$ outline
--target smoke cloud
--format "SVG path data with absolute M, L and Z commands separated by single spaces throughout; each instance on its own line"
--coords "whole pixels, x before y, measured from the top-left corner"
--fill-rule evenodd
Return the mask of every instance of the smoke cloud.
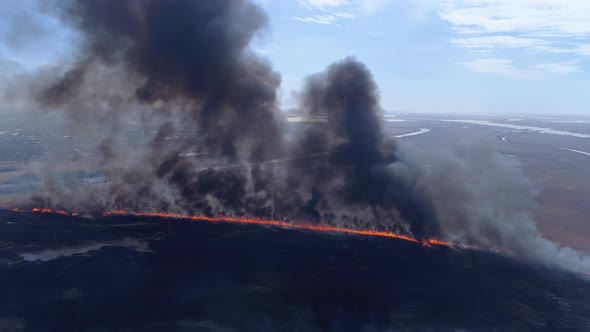
M 109 131 L 99 148 L 101 156 L 99 165 L 107 174 L 109 181 L 99 190 L 88 192 L 53 185 L 49 194 L 35 198 L 46 205 L 98 211 L 111 208 L 139 209 L 162 209 L 211 214 L 240 214 L 392 229 L 412 234 L 417 237 L 439 234 L 438 222 L 427 190 L 395 154 L 395 143 L 383 135 L 377 88 L 368 70 L 352 57 L 334 64 L 324 72 L 311 76 L 304 89 L 300 111 L 309 115 L 327 117 L 327 123 L 315 123 L 291 140 L 286 137 L 276 104 L 276 90 L 280 83 L 280 77 L 265 60 L 254 55 L 247 46 L 267 24 L 266 15 L 249 1 L 233 0 L 203 2 L 135 0 L 122 3 L 115 0 L 102 0 L 95 2 L 59 2 L 54 9 L 62 20 L 80 33 L 83 41 L 76 63 L 48 81 L 45 87 L 34 90 L 37 102 L 45 107 L 65 110 L 76 126 L 100 121 Z M 117 146 L 117 136 L 124 132 L 126 114 L 143 111 L 145 125 L 157 128 L 147 147 L 131 153 Z M 200 158 L 184 158 L 182 151 L 199 151 Z M 183 139 L 179 133 L 187 130 L 196 131 L 198 135 Z
M 437 216 L 446 237 L 464 243 L 472 243 L 484 248 L 488 248 L 545 264 L 575 271 L 590 271 L 590 258 L 579 253 L 572 249 L 546 239 L 539 230 L 532 216 L 532 212 L 535 207 L 536 190 L 526 177 L 516 159 L 499 154 L 486 145 L 474 145 L 464 157 L 458 158 L 448 151 L 426 151 L 405 147 L 400 153 L 410 165 L 426 158 L 431 166 L 425 180 L 431 191 Z
M 268 23 L 265 14 L 256 6 L 246 1 L 225 0 L 217 1 L 166 1 L 135 0 L 129 1 L 102 0 L 94 2 L 67 1 L 56 3 L 62 19 L 82 34 L 83 45 L 76 64 L 40 93 L 37 99 L 46 106 L 64 106 L 76 101 L 91 102 L 92 108 L 82 111 L 78 106 L 73 112 L 97 112 L 96 103 L 108 112 L 111 108 L 136 104 L 157 107 L 159 112 L 171 112 L 175 109 L 182 109 L 181 120 L 197 124 L 209 153 L 235 160 L 265 158 L 276 154 L 281 144 L 280 132 L 277 125 L 275 93 L 280 79 L 267 62 L 253 55 L 247 48 L 251 40 Z M 114 83 L 106 75 L 92 81 L 105 68 L 114 68 L 126 74 L 114 80 L 121 89 L 114 91 L 104 86 L 95 86 L 101 82 Z
M 419 238 L 425 235 L 439 235 L 438 223 L 427 188 L 421 184 L 419 178 L 396 155 L 396 147 L 392 139 L 383 135 L 377 87 L 366 67 L 351 57 L 333 64 L 324 72 L 311 76 L 308 80 L 302 96 L 302 107 L 310 116 L 325 116 L 327 120 L 326 124 L 316 123 L 301 137 L 299 148 L 302 155 L 309 155 L 325 151 L 329 152 L 326 157 L 312 161 L 308 171 L 311 191 L 314 195 L 309 207 L 317 211 L 322 208 L 329 207 L 328 212 L 337 211 L 345 212 L 346 216 L 354 216 L 356 210 L 367 214 L 372 219 L 395 224 L 396 218 L 409 222 L 412 233 Z
M 247 169 L 224 169 L 201 177 L 202 166 L 179 156 L 184 150 L 198 150 L 225 165 L 232 163 L 244 164 L 276 157 L 284 150 L 274 97 L 281 78 L 266 61 L 257 57 L 248 50 L 248 44 L 267 23 L 266 15 L 255 5 L 246 1 L 131 1 L 125 2 L 105 0 L 90 3 L 77 1 L 56 2 L 54 10 L 64 22 L 80 33 L 83 42 L 75 64 L 50 81 L 48 85 L 36 91 L 36 100 L 45 107 L 64 109 L 75 126 L 86 126 L 90 123 L 99 123 L 110 131 L 100 147 L 101 158 L 100 165 L 108 173 L 109 183 L 97 197 L 75 199 L 80 207 L 86 206 L 88 201 L 101 202 L 102 207 L 127 205 L 131 209 L 144 208 L 201 209 L 211 212 L 221 206 L 233 210 L 244 204 Z M 132 154 L 117 145 L 117 138 L 125 129 L 126 115 L 140 109 L 144 124 L 156 132 L 148 146 Z M 177 136 L 181 130 L 198 132 L 198 139 L 179 139 L 173 147 L 165 139 Z M 52 197 L 61 195 L 53 192 Z
M 402 151 L 383 131 L 378 89 L 368 69 L 354 58 L 347 58 L 308 78 L 300 96 L 300 113 L 327 120 L 310 123 L 289 136 L 275 97 L 281 80 L 268 61 L 254 54 L 248 46 L 268 25 L 268 18 L 256 4 L 246 0 L 189 1 L 179 0 L 97 0 L 93 1 L 56 1 L 50 6 L 53 13 L 80 36 L 73 62 L 32 74 L 27 78 L 28 90 L 41 108 L 62 110 L 74 128 L 98 127 L 103 135 L 95 168 L 105 173 L 106 183 L 89 186 L 68 186 L 49 178 L 46 193 L 33 197 L 34 204 L 84 213 L 96 213 L 109 209 L 243 215 L 396 231 L 420 238 L 443 235 L 453 236 L 466 242 L 496 247 L 543 261 L 556 260 L 570 266 L 590 266 L 587 259 L 542 238 L 526 211 L 530 208 L 530 187 L 516 169 L 495 157 L 480 156 L 472 166 L 444 155 L 435 169 L 427 172 L 412 161 L 412 152 Z M 133 148 L 120 144 L 131 118 L 138 119 L 147 136 L 147 144 Z M 470 185 L 463 180 L 475 169 L 486 185 Z

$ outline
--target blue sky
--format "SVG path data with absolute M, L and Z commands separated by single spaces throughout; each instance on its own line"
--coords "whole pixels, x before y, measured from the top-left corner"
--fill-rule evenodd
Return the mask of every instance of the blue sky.
M 590 86 L 589 66 L 590 52 L 590 1 L 586 0 L 319 0 L 259 0 L 270 15 L 271 25 L 270 30 L 255 47 L 262 55 L 269 57 L 283 76 L 283 99 L 289 105 L 290 91 L 298 88 L 305 75 L 318 71 L 333 61 L 351 55 L 366 63 L 373 73 L 380 87 L 383 106 L 386 110 L 404 112 L 565 113 L 590 113 L 590 99 L 587 92 Z
M 307 75 L 323 70 L 329 63 L 353 55 L 366 64 L 373 73 L 380 88 L 383 107 L 388 111 L 399 112 L 537 113 L 590 114 L 590 99 L 587 92 L 590 81 L 590 0 L 298 0 L 254 0 L 266 9 L 270 20 L 269 29 L 261 34 L 251 47 L 259 54 L 269 59 L 282 75 L 281 102 L 286 109 L 294 104 L 294 95 Z M 68 55 L 73 36 L 61 27 L 58 21 L 40 12 L 33 14 L 36 0 L 7 0 L 0 2 L 0 67 L 32 69 L 59 61 Z M 35 43 L 15 42 L 14 33 L 29 36 Z M 18 22 L 21 29 L 10 28 L 10 20 Z

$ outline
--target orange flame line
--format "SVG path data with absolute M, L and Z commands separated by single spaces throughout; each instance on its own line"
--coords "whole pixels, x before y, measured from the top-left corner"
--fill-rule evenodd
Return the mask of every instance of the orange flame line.
M 340 233 L 369 236 L 385 237 L 398 239 L 420 244 L 424 246 L 430 246 L 434 245 L 450 247 L 458 247 L 466 249 L 481 249 L 475 246 L 444 241 L 444 240 L 433 238 L 420 241 L 412 237 L 391 232 L 368 230 L 346 228 L 324 225 L 316 225 L 294 224 L 278 220 L 254 218 L 229 216 L 223 216 L 211 217 L 203 215 L 190 215 L 174 213 L 160 212 L 131 212 L 124 210 L 110 210 L 102 213 L 103 217 L 114 216 L 161 217 L 159 218 L 190 220 L 197 221 L 236 223 L 247 224 L 252 224 L 278 227 L 301 230 L 305 230 L 321 232 Z M 31 212 L 35 213 L 52 214 L 56 214 L 68 216 L 80 216 L 77 212 L 69 213 L 63 210 L 54 211 L 48 208 L 32 208 Z M 17 208 L 12 208 L 12 212 L 24 212 Z M 589 276 L 590 272 L 580 272 Z M 82 218 L 91 218 L 87 215 L 83 215 Z
M 459 246 L 469 248 L 467 246 L 449 242 L 438 239 L 426 239 L 419 241 L 413 237 L 386 231 L 381 231 L 357 229 L 324 225 L 296 224 L 277 220 L 244 217 L 228 216 L 219 216 L 213 217 L 202 215 L 189 215 L 176 213 L 158 212 L 131 212 L 124 210 L 110 210 L 102 213 L 103 217 L 114 216 L 120 216 L 157 217 L 171 219 L 196 220 L 211 222 L 239 223 L 244 224 L 252 224 L 270 226 L 301 230 L 306 230 L 320 232 L 341 233 L 358 235 L 394 238 L 415 243 L 419 243 L 425 246 L 437 245 L 442 246 Z M 48 208 L 32 208 L 31 212 L 35 213 L 52 214 L 56 214 L 68 216 L 79 216 L 78 212 L 69 213 L 64 210 L 60 210 L 54 211 Z M 18 209 L 11 209 L 15 212 L 22 212 Z M 85 215 L 82 217 L 89 217 Z
M 132 213 L 122 210 L 112 210 L 103 213 L 103 216 L 130 215 L 144 217 L 156 217 L 176 219 L 195 220 L 199 220 L 211 222 L 219 222 L 234 223 L 251 224 L 271 226 L 286 228 L 324 232 L 331 232 L 352 234 L 384 237 L 395 238 L 416 243 L 420 243 L 415 238 L 390 232 L 344 228 L 325 225 L 314 225 L 294 224 L 277 220 L 242 217 L 223 216 L 211 217 L 203 215 L 189 215 L 172 213 L 158 212 L 144 212 Z M 445 242 L 438 241 L 437 245 Z

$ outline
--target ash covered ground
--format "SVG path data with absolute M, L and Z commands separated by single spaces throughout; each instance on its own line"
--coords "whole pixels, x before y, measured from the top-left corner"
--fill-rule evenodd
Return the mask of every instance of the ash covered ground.
M 54 215 L 19 213 L 3 210 L 0 214 L 0 286 L 3 300 L 0 304 L 0 328 L 33 331 L 359 331 L 467 330 L 471 331 L 557 329 L 585 331 L 590 328 L 590 283 L 578 275 L 520 261 L 508 256 L 479 251 L 424 246 L 401 240 L 353 235 L 329 234 L 252 225 L 241 225 L 119 216 L 92 220 Z

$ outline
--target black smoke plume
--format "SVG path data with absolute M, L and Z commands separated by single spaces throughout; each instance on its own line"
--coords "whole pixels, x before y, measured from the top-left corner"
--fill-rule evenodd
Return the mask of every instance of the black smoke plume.
M 325 72 L 310 76 L 302 94 L 300 112 L 324 118 L 325 122 L 312 124 L 288 140 L 275 98 L 280 79 L 269 63 L 249 50 L 250 43 L 267 24 L 267 17 L 255 4 L 244 0 L 196 1 L 118 0 L 56 1 L 53 9 L 62 20 L 79 33 L 82 41 L 75 63 L 36 92 L 37 101 L 45 107 L 64 109 L 77 126 L 99 121 L 108 133 L 99 148 L 101 159 L 98 166 L 107 173 L 108 183 L 100 188 L 53 188 L 45 196 L 35 198 L 44 204 L 79 210 L 97 211 L 114 208 L 134 210 L 167 210 L 213 214 L 238 214 L 387 229 L 410 233 L 419 238 L 439 234 L 438 223 L 428 189 L 422 185 L 419 174 L 397 157 L 395 143 L 382 132 L 378 90 L 367 68 L 352 57 L 333 64 Z M 139 111 L 145 127 L 156 128 L 149 144 L 132 152 L 117 144 L 117 137 L 125 132 L 126 115 Z M 184 158 L 182 151 L 198 151 L 197 158 Z M 180 135 L 188 130 L 196 135 Z
M 302 97 L 303 108 L 312 116 L 324 116 L 327 120 L 326 124 L 318 124 L 308 129 L 301 141 L 300 151 L 304 156 L 328 150 L 327 156 L 314 162 L 313 167 L 306 175 L 310 180 L 313 199 L 310 203 L 315 207 L 340 205 L 337 209 L 362 209 L 366 207 L 371 219 L 388 219 L 395 223 L 395 219 L 400 217 L 410 223 L 412 233 L 419 238 L 430 232 L 438 233 L 438 223 L 427 189 L 421 185 L 419 179 L 396 155 L 396 146 L 392 139 L 383 135 L 377 87 L 370 73 L 365 66 L 351 57 L 333 64 L 323 73 L 317 74 L 309 78 Z
M 135 79 L 126 98 L 122 100 L 119 95 L 113 97 L 99 90 L 91 93 L 105 98 L 100 101 L 114 107 L 131 101 L 144 105 L 174 105 L 185 110 L 182 120 L 195 122 L 203 133 L 208 153 L 233 159 L 240 159 L 241 150 L 248 149 L 247 158 L 262 159 L 276 154 L 282 141 L 275 117 L 275 95 L 280 79 L 267 62 L 251 54 L 247 48 L 255 34 L 268 23 L 266 16 L 257 6 L 241 0 L 199 1 L 172 0 L 168 1 L 144 0 L 119 1 L 115 0 L 61 1 L 56 3 L 57 9 L 64 21 L 81 33 L 83 42 L 77 64 L 38 96 L 44 105 L 66 105 L 85 97 L 84 90 L 97 65 L 123 69 L 126 76 Z M 171 112 L 169 108 L 161 107 L 161 111 Z M 238 143 L 248 143 L 245 148 Z

